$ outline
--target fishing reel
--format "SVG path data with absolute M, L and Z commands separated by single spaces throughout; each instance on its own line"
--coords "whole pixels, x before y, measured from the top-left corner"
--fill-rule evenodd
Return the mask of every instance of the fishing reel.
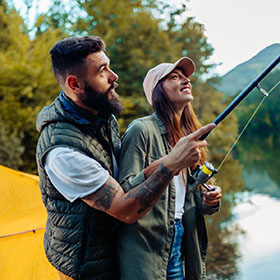
M 210 187 L 205 184 L 212 176 L 218 172 L 218 170 L 214 168 L 214 167 L 211 163 L 207 162 L 206 162 L 201 166 L 202 165 L 198 165 L 191 173 L 188 168 L 188 172 L 187 185 L 188 191 L 194 191 L 197 186 L 200 185 L 201 185 L 209 191 L 213 191 L 215 189 L 212 187 Z

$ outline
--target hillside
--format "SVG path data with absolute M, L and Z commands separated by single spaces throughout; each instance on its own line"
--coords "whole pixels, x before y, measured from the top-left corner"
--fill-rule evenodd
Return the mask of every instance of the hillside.
M 247 61 L 238 65 L 233 69 L 221 77 L 220 83 L 216 86 L 219 91 L 223 92 L 227 95 L 230 96 L 234 95 L 242 90 L 254 79 L 277 57 L 280 55 L 280 43 L 278 44 L 274 44 L 267 47 L 261 51 L 256 55 Z M 278 69 L 280 68 L 278 65 Z

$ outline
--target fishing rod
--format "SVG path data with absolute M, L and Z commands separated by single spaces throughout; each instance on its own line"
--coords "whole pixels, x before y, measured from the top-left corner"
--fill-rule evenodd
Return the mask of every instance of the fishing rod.
M 280 62 L 280 56 L 278 56 L 265 70 L 242 91 L 225 109 L 221 114 L 217 116 L 217 117 L 212 123 L 216 123 L 216 126 L 226 118 L 241 102 L 255 87 L 259 89 L 261 93 L 267 96 L 268 96 L 267 92 L 259 85 L 260 81 L 264 79 Z M 201 136 L 199 140 L 204 140 L 213 130 L 212 131 L 207 133 L 202 136 Z
M 216 123 L 216 126 L 226 118 L 244 99 L 254 88 L 258 88 L 260 92 L 266 96 L 269 94 L 263 89 L 259 83 L 280 63 L 280 56 L 278 56 L 267 68 L 241 92 L 224 110 L 221 114 L 217 116 L 215 120 L 211 123 Z M 198 165 L 193 171 L 188 170 L 188 190 L 193 191 L 199 185 L 203 185 L 208 191 L 212 191 L 214 189 L 209 186 L 205 184 L 212 176 L 218 172 L 218 169 L 214 168 L 212 164 L 206 161 L 202 166 Z M 213 130 L 198 138 L 202 140 L 206 139 Z

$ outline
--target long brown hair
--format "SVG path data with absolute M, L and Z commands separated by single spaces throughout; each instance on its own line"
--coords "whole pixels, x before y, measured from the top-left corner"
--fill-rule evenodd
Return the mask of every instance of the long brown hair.
M 197 117 L 190 102 L 185 106 L 180 122 L 175 118 L 175 110 L 173 104 L 171 103 L 162 86 L 162 79 L 157 85 L 153 91 L 152 100 L 153 108 L 156 113 L 165 126 L 168 132 L 168 140 L 171 146 L 173 146 L 177 143 L 180 138 L 188 135 L 194 132 L 201 127 L 201 125 L 197 118 Z M 206 160 L 206 152 L 204 148 L 201 148 L 201 160 L 196 164 L 203 164 Z

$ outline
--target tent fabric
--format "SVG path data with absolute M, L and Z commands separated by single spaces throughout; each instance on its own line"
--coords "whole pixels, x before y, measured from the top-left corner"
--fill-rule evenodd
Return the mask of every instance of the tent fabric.
M 41 199 L 38 176 L 16 171 L 0 165 L 0 278 L 4 280 L 59 280 L 57 272 L 48 261 L 45 255 L 43 247 L 43 237 L 47 214 Z

